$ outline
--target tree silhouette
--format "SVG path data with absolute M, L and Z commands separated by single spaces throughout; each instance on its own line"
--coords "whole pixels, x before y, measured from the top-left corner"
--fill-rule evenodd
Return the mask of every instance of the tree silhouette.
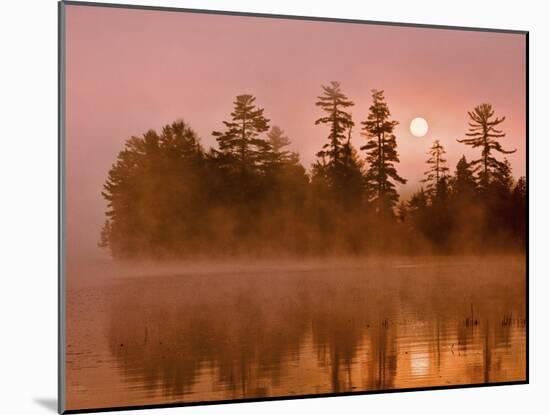
M 515 206 L 513 194 L 514 182 L 512 175 L 511 166 L 506 157 L 503 162 L 499 163 L 492 173 L 492 177 L 487 189 L 483 194 L 483 200 L 485 208 L 485 233 L 493 232 L 501 240 L 513 238 L 514 218 L 518 213 L 517 208 L 521 206 Z
M 282 149 L 290 144 L 290 139 L 284 135 L 284 132 L 279 126 L 273 125 L 267 134 L 268 140 L 274 152 L 278 153 L 283 157 L 289 154 L 287 151 L 282 151 Z
M 523 246 L 525 245 L 527 235 L 526 231 L 527 203 L 527 183 L 526 178 L 522 175 L 518 180 L 513 189 L 512 193 L 512 197 L 514 209 L 514 214 L 511 223 L 516 240 Z
M 322 179 L 326 181 L 336 201 L 347 209 L 357 207 L 362 196 L 362 179 L 361 162 L 358 158 L 357 153 L 351 143 L 351 134 L 354 124 L 351 113 L 344 111 L 355 104 L 342 93 L 339 83 L 333 81 L 330 86 L 322 86 L 323 94 L 315 104 L 328 114 L 316 120 L 314 124 L 325 124 L 330 126 L 328 141 L 317 154 L 318 159 L 313 168 L 314 177 L 318 180 Z
M 452 180 L 452 185 L 453 193 L 459 196 L 463 199 L 468 199 L 472 197 L 476 192 L 477 185 L 473 171 L 464 154 L 459 160 L 456 166 L 454 176 Z
M 494 115 L 494 111 L 491 104 L 484 103 L 475 107 L 473 111 L 467 111 L 470 118 L 468 133 L 466 133 L 467 138 L 456 141 L 465 144 L 474 148 L 482 147 L 481 159 L 474 160 L 471 164 L 477 168 L 481 167 L 480 176 L 480 185 L 483 190 L 487 189 L 493 173 L 497 170 L 502 169 L 502 162 L 496 159 L 492 154 L 494 152 L 509 154 L 513 153 L 517 150 L 504 150 L 498 140 L 506 136 L 502 130 L 496 128 L 505 120 L 505 117 L 498 117 Z
M 328 160 L 328 165 L 334 168 L 341 162 L 344 144 L 347 138 L 347 134 L 349 130 L 354 124 L 350 113 L 343 110 L 354 105 L 341 91 L 339 82 L 332 81 L 330 86 L 322 86 L 323 91 L 323 95 L 319 96 L 315 105 L 319 107 L 328 114 L 316 120 L 314 125 L 323 124 L 330 125 L 329 142 L 323 146 L 323 150 L 318 153 L 319 157 L 327 156 Z
M 361 160 L 358 152 L 351 142 L 352 125 L 348 130 L 348 136 L 346 140 L 343 144 L 342 153 L 342 161 L 339 167 L 338 175 L 341 185 L 339 186 L 340 194 L 339 198 L 347 209 L 355 208 L 359 208 L 364 191 L 363 190 L 364 175 L 363 171 L 365 163 Z
M 366 182 L 369 195 L 369 200 L 375 203 L 377 211 L 381 214 L 391 213 L 399 198 L 398 194 L 395 188 L 395 182 L 405 184 L 406 180 L 398 175 L 394 164 L 399 162 L 396 138 L 393 131 L 398 122 L 389 118 L 391 114 L 387 104 L 382 90 L 372 90 L 373 103 L 369 108 L 369 113 L 366 120 L 361 123 L 363 125 L 362 134 L 367 140 L 367 144 L 360 148 L 368 153 L 366 159 L 369 164 L 366 174 Z
M 226 128 L 225 132 L 213 131 L 212 134 L 216 139 L 218 143 L 219 149 L 218 153 L 224 167 L 233 167 L 237 165 L 240 172 L 243 173 L 257 168 L 262 162 L 261 154 L 265 154 L 268 144 L 263 140 L 258 138 L 260 134 L 268 130 L 270 120 L 264 117 L 264 109 L 258 108 L 255 103 L 256 98 L 251 95 L 246 94 L 237 96 L 234 102 L 234 109 L 231 115 L 231 121 L 222 121 Z
M 441 181 L 446 179 L 449 169 L 447 166 L 447 161 L 444 156 L 446 153 L 439 140 L 435 140 L 428 152 L 429 157 L 426 162 L 429 166 L 427 171 L 423 172 L 425 177 L 421 182 L 426 184 L 426 190 L 432 199 L 445 188 L 445 184 Z
M 235 98 L 230 121 L 224 121 L 225 131 L 212 133 L 218 145 L 205 152 L 198 137 L 187 123 L 180 120 L 164 126 L 160 132 L 150 130 L 142 135 L 128 138 L 108 173 L 102 194 L 107 203 L 106 220 L 100 234 L 99 244 L 117 258 L 149 256 L 157 258 L 202 255 L 257 255 L 287 254 L 294 255 L 355 254 L 380 252 L 415 253 L 428 248 L 429 252 L 482 251 L 523 248 L 526 241 L 527 183 L 524 177 L 515 182 L 508 159 L 497 160 L 494 153 L 512 153 L 503 149 L 498 141 L 504 134 L 497 127 L 505 118 L 495 117 L 491 105 L 483 104 L 470 113 L 470 131 L 467 138 L 459 141 L 482 150 L 482 157 L 470 163 L 462 155 L 450 177 L 443 146 L 437 139 L 431 146 L 421 189 L 395 207 L 400 198 L 395 186 L 406 181 L 397 174 L 396 166 L 399 161 L 395 131 L 397 121 L 392 118 L 382 90 L 372 90 L 372 103 L 361 131 L 367 142 L 358 153 L 352 144 L 354 122 L 348 108 L 354 104 L 341 92 L 338 82 L 332 82 L 315 103 L 326 114 L 315 122 L 329 127 L 328 138 L 308 175 L 297 153 L 288 150 L 291 141 L 279 126 L 272 127 L 252 95 L 240 95 Z
M 263 157 L 264 160 L 265 172 L 272 180 L 275 180 L 280 191 L 285 191 L 291 193 L 295 190 L 293 187 L 298 182 L 302 183 L 307 180 L 305 174 L 305 170 L 300 163 L 300 159 L 298 153 L 283 149 L 291 144 L 290 138 L 285 135 L 283 130 L 277 126 L 273 126 L 267 134 L 267 139 Z M 266 186 L 275 186 L 275 182 L 268 182 Z M 301 183 L 298 187 L 302 188 Z
M 507 193 L 512 189 L 514 182 L 511 165 L 508 159 L 505 158 L 502 162 L 499 163 L 493 174 L 492 183 L 499 191 Z
M 161 135 L 152 130 L 139 137 L 132 137 L 126 141 L 124 148 L 119 154 L 116 162 L 111 168 L 101 194 L 107 202 L 106 221 L 101 234 L 100 246 L 110 249 L 112 255 L 120 257 L 138 255 L 142 253 L 152 253 L 158 256 L 166 253 L 188 248 L 199 235 L 194 227 L 200 223 L 208 193 L 203 190 L 206 176 L 204 152 L 194 131 L 184 121 L 178 121 L 164 127 Z M 182 239 L 187 246 L 181 246 Z
M 409 220 L 412 224 L 414 230 L 420 233 L 424 233 L 425 231 L 428 214 L 427 215 L 428 205 L 428 196 L 424 190 L 424 188 L 422 188 L 412 195 L 409 201 L 406 205 L 406 212 L 401 212 L 399 213 L 405 217 L 408 216 Z
M 263 147 L 263 154 L 261 158 L 264 160 L 264 163 L 267 168 L 277 168 L 286 163 L 295 163 L 299 162 L 299 158 L 298 154 L 284 149 L 286 147 L 291 143 L 290 139 L 286 136 L 281 128 L 275 125 L 271 128 L 267 134 L 267 140 Z

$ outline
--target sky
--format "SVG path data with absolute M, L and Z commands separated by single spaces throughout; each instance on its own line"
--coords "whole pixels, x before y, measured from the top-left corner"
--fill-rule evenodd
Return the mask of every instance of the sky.
M 252 93 L 273 125 L 279 125 L 292 140 L 291 149 L 299 153 L 302 163 L 308 168 L 327 139 L 328 128 L 313 122 L 323 114 L 315 104 L 323 86 L 338 80 L 343 91 L 355 104 L 350 110 L 356 125 L 352 135 L 353 144 L 359 148 L 366 140 L 360 135 L 359 124 L 368 114 L 372 89 L 383 89 L 393 118 L 399 122 L 396 132 L 400 162 L 396 170 L 409 182 L 398 189 L 405 197 L 420 187 L 427 152 L 433 140 L 439 139 L 445 148 L 451 172 L 463 153 L 470 160 L 480 152 L 457 142 L 468 130 L 468 111 L 482 103 L 492 103 L 496 115 L 507 117 L 501 127 L 507 135 L 502 141 L 504 149 L 518 149 L 508 157 L 516 178 L 526 173 L 526 87 L 525 36 L 517 34 L 279 19 L 68 5 L 66 16 L 66 133 L 67 244 L 74 254 L 86 258 L 101 256 L 97 244 L 106 206 L 100 192 L 109 170 L 126 140 L 179 119 L 186 120 L 197 133 L 206 149 L 216 143 L 210 132 L 223 129 L 222 121 L 228 119 L 235 95 Z M 420 139 L 410 133 L 409 124 L 416 116 L 428 120 L 429 132 Z

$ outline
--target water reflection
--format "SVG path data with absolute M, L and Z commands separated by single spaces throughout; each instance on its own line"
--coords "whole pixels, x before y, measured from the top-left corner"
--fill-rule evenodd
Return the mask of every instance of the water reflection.
M 483 264 L 446 262 L 403 268 L 391 263 L 350 267 L 240 273 L 190 274 L 127 279 L 112 287 L 108 294 L 104 331 L 111 363 L 124 386 L 112 391 L 111 399 L 122 405 L 171 402 L 309 394 L 519 380 L 525 378 L 525 331 L 522 262 L 503 263 L 496 261 Z

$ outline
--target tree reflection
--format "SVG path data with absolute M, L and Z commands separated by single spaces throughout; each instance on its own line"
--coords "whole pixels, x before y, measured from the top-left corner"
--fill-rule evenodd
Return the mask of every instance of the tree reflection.
M 182 399 L 201 390 L 217 391 L 228 398 L 256 397 L 385 389 L 420 385 L 421 376 L 434 385 L 445 382 L 444 374 L 461 373 L 462 383 L 495 382 L 505 362 L 500 351 L 510 349 L 514 330 L 520 329 L 522 304 L 517 302 L 517 291 L 507 289 L 495 279 L 491 290 L 498 295 L 490 302 L 473 279 L 463 286 L 453 283 L 439 272 L 439 283 L 433 283 L 434 273 L 424 270 L 411 285 L 399 277 L 399 272 L 388 270 L 385 280 L 372 283 L 367 270 L 350 269 L 334 277 L 334 271 L 321 269 L 309 272 L 279 272 L 232 275 L 149 277 L 133 281 L 122 289 L 118 288 L 111 302 L 107 335 L 110 350 L 125 382 L 143 389 L 145 394 Z M 422 370 L 406 367 L 415 363 L 409 352 L 416 350 L 422 357 Z M 505 310 L 512 310 L 516 317 L 508 318 Z

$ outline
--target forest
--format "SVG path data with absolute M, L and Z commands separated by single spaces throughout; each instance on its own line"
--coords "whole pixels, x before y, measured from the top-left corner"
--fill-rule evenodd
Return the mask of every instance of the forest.
M 313 121 L 325 137 L 313 164 L 307 168 L 302 165 L 298 154 L 288 150 L 291 140 L 280 125 L 271 122 L 252 94 L 236 96 L 230 116 L 212 132 L 218 147 L 205 149 L 188 121 L 178 120 L 158 131 L 150 130 L 141 136 L 128 138 L 109 172 L 101 194 L 107 203 L 106 220 L 101 231 L 99 245 L 116 258 L 165 258 L 245 256 L 298 256 L 394 254 L 441 254 L 503 252 L 524 252 L 526 244 L 527 185 L 525 176 L 515 179 L 506 156 L 517 150 L 504 148 L 501 142 L 506 135 L 501 126 L 506 117 L 496 115 L 491 104 L 483 103 L 468 111 L 469 121 L 459 142 L 477 151 L 479 156 L 470 161 L 463 156 L 454 167 L 447 164 L 444 147 L 437 139 L 432 143 L 426 158 L 423 180 L 416 192 L 404 199 L 397 191 L 407 180 L 399 174 L 399 156 L 395 131 L 398 121 L 393 119 L 383 90 L 373 90 L 368 114 L 361 120 L 353 120 L 350 109 L 355 103 L 344 94 L 338 81 L 323 86 L 316 103 L 320 117 Z M 351 144 L 353 128 L 360 129 L 363 144 L 358 149 Z

